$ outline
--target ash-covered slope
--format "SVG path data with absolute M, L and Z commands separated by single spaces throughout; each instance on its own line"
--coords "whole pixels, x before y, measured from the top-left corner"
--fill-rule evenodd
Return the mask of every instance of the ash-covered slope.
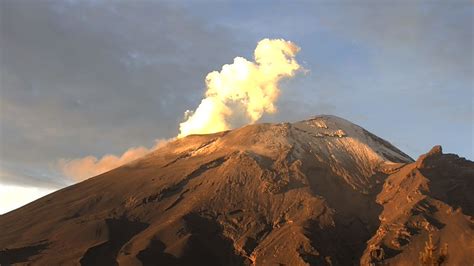
M 177 140 L 137 161 L 51 194 L 21 208 L 0 217 L 0 264 L 23 263 L 46 265 L 66 264 L 99 265 L 267 265 L 279 264 L 292 265 L 353 265 L 381 261 L 403 261 L 404 253 L 416 252 L 423 247 L 415 246 L 409 251 L 401 247 L 398 253 L 385 242 L 390 236 L 378 237 L 380 228 L 385 228 L 388 207 L 381 198 L 390 193 L 402 198 L 407 195 L 404 191 L 389 191 L 387 181 L 396 178 L 413 160 L 387 142 L 343 119 L 332 116 L 319 116 L 312 119 L 295 123 L 250 125 L 236 130 L 207 135 L 195 135 Z M 464 223 L 465 228 L 472 230 L 472 221 L 454 211 L 449 223 Z M 437 199 L 450 206 L 454 204 L 448 197 Z M 466 234 L 465 243 L 473 243 L 472 234 Z M 472 183 L 472 176 L 462 176 L 460 180 Z M 472 162 L 463 161 L 466 168 L 473 170 Z M 461 201 L 472 204 L 472 198 L 465 196 Z M 461 247 L 457 255 L 461 256 L 469 247 Z M 465 261 L 472 259 L 465 254 Z

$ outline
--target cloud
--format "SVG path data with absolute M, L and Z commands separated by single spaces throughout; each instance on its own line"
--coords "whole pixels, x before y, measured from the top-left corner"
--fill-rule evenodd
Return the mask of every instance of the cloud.
M 71 182 L 63 179 L 61 175 L 59 175 L 55 169 L 49 169 L 46 167 L 41 167 L 41 164 L 30 164 L 31 168 L 26 169 L 20 164 L 14 164 L 6 162 L 1 162 L 0 167 L 0 184 L 5 185 L 9 185 L 13 186 L 21 184 L 20 186 L 34 187 L 48 189 L 58 189 L 71 184 Z
M 2 168 L 11 172 L 6 178 L 0 178 L 0 183 L 63 187 L 64 178 L 56 166 L 58 158 L 80 158 L 85 155 L 95 155 L 99 162 L 104 151 L 118 155 L 130 147 L 148 146 L 156 137 L 167 138 L 175 136 L 183 110 L 198 103 L 201 98 L 202 77 L 233 56 L 240 45 L 230 33 L 217 26 L 209 27 L 209 21 L 198 18 L 178 5 L 161 1 L 98 1 L 25 0 L 21 1 L 0 1 L 0 116 L 0 159 Z
M 293 43 L 282 39 L 263 39 L 258 44 L 254 52 L 255 63 L 237 56 L 232 64 L 223 65 L 221 72 L 213 71 L 206 76 L 206 89 L 205 97 L 195 111 L 185 111 L 185 121 L 180 124 L 180 133 L 177 137 L 183 137 L 190 134 L 202 134 L 218 132 L 232 128 L 238 125 L 255 122 L 261 118 L 264 113 L 272 113 L 276 112 L 275 102 L 278 98 L 280 92 L 278 85 L 281 79 L 292 77 L 301 68 L 295 58 L 300 48 Z
M 63 159 L 59 160 L 58 165 L 59 168 L 64 175 L 78 182 L 103 173 L 142 157 L 152 151 L 164 146 L 170 140 L 157 139 L 155 145 L 149 149 L 145 147 L 134 147 L 129 149 L 121 155 L 119 156 L 109 154 L 99 158 L 93 156 L 89 156 L 82 158 L 69 160 Z

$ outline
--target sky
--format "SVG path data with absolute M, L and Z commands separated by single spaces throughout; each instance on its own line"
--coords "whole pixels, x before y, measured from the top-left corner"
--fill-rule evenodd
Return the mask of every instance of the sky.
M 414 158 L 427 151 L 434 145 L 441 144 L 447 153 L 454 153 L 473 160 L 474 50 L 474 6 L 472 1 L 374 1 L 370 0 L 336 1 L 195 1 L 17 0 L 0 0 L 0 214 L 9 211 L 41 196 L 79 181 L 69 176 L 64 162 L 81 162 L 85 158 L 94 165 L 107 154 L 107 162 L 119 163 L 125 158 L 121 155 L 128 150 L 141 154 L 178 134 L 185 110 L 196 110 L 206 89 L 205 78 L 208 73 L 220 69 L 238 56 L 251 60 L 257 43 L 264 38 L 283 38 L 302 48 L 295 58 L 306 71 L 280 83 L 281 94 L 276 103 L 277 113 L 263 115 L 259 122 L 275 122 L 298 121 L 320 114 L 333 114 L 351 121 L 387 140 Z

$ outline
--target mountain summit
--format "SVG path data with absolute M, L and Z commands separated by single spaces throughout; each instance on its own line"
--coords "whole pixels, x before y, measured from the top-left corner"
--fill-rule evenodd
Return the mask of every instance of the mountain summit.
M 474 261 L 474 226 L 472 218 L 474 207 L 474 163 L 452 154 L 444 154 L 439 146 L 416 161 L 386 141 L 340 117 L 324 115 L 294 123 L 248 125 L 239 129 L 206 135 L 192 135 L 176 140 L 136 161 L 56 192 L 0 217 L 0 264 L 28 263 L 43 265 L 73 264 L 90 265 L 357 265 L 408 265 L 434 261 L 451 265 L 471 265 Z

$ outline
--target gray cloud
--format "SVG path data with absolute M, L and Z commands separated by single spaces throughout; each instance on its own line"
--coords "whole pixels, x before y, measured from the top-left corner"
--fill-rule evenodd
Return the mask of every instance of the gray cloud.
M 1 140 L 0 155 L 3 171 L 8 173 L 10 182 L 14 172 L 21 173 L 20 169 L 36 167 L 40 164 L 46 169 L 51 162 L 61 158 L 70 158 L 109 153 L 120 153 L 133 146 L 146 145 L 152 146 L 155 139 L 175 136 L 183 111 L 196 106 L 203 92 L 205 74 L 227 62 L 235 55 L 234 49 L 238 44 L 221 28 L 208 26 L 206 22 L 163 2 L 41 1 L 7 1 L 0 1 L 0 42 L 1 104 L 0 108 Z M 7 180 L 6 175 L 2 175 L 0 182 Z M 30 178 L 45 179 L 39 175 Z M 23 183 L 25 179 L 19 177 L 18 182 Z
M 57 174 L 57 172 L 52 165 L 48 167 L 43 164 L 39 163 L 30 163 L 27 168 L 21 165 L 13 164 L 2 162 L 2 167 L 0 170 L 0 185 L 10 185 L 42 188 L 55 189 L 59 189 L 73 183 L 69 180 L 68 180 Z

